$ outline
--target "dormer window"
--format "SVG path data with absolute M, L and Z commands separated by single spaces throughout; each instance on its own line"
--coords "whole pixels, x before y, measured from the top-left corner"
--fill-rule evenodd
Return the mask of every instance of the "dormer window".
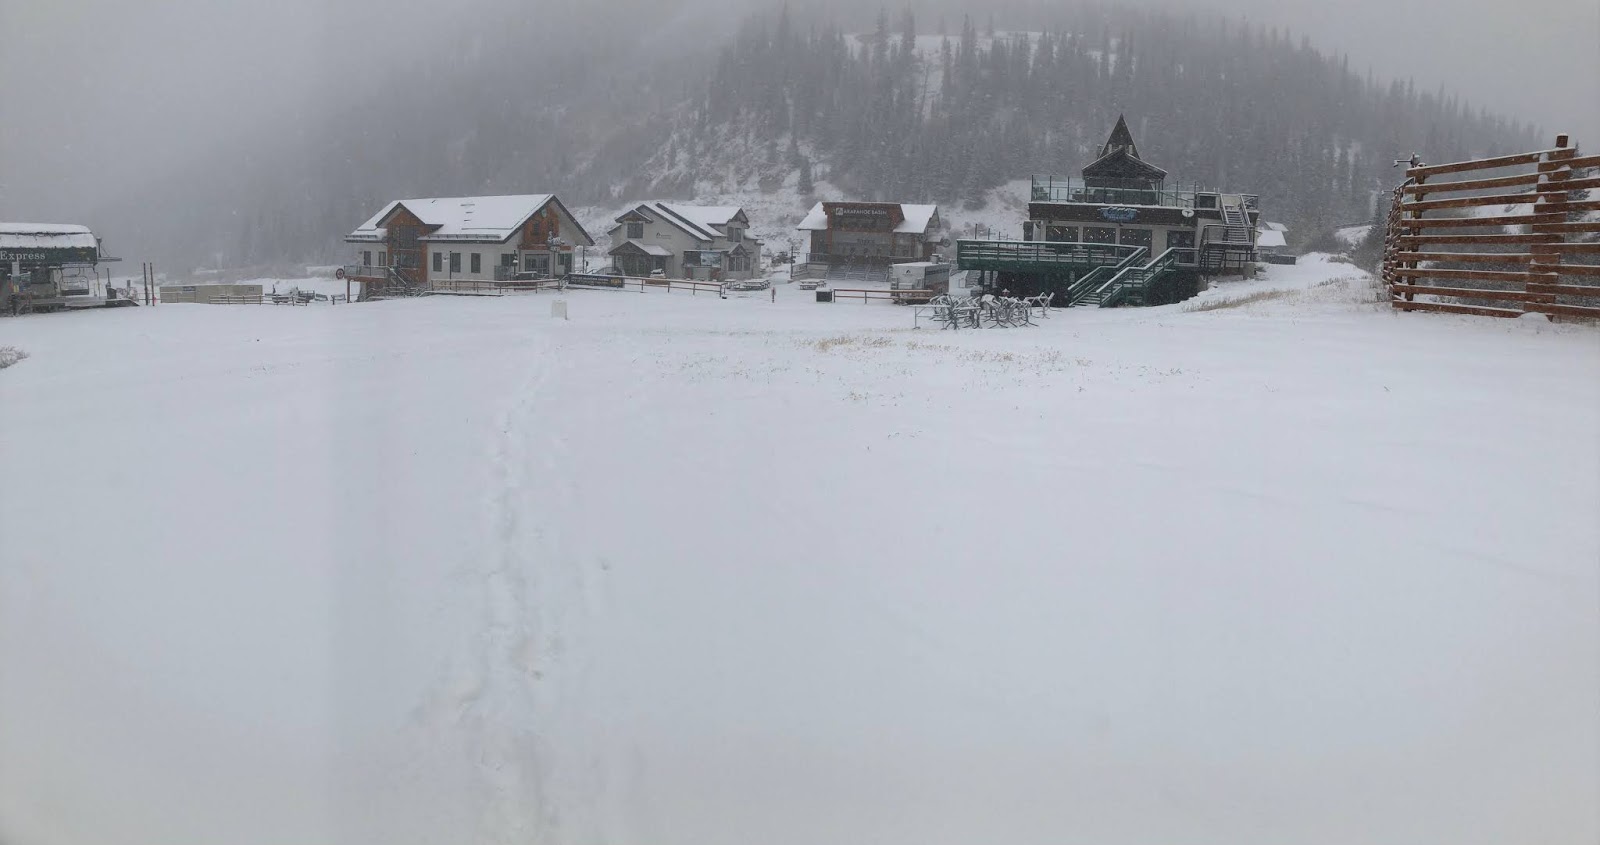
M 629 239 L 642 239 L 644 236 L 644 224 L 641 222 L 629 222 L 625 224 L 626 226 L 626 237 Z
M 742 241 L 742 229 L 730 225 L 727 229 L 727 236 L 729 241 L 737 243 Z

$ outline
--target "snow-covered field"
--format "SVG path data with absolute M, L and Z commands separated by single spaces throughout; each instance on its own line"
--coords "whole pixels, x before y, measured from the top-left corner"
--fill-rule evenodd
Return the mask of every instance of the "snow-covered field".
M 445 298 L 312 308 L 181 305 L 0 320 L 0 343 L 30 354 L 0 374 L 0 838 L 5 843 L 348 843 L 509 842 L 692 845 L 855 843 L 1594 843 L 1600 798 L 1600 335 L 1591 328 L 1387 312 L 1351 268 L 1313 258 L 1175 307 L 1058 312 L 1035 329 L 913 332 L 907 308 L 821 303 L 792 287 L 742 298 L 572 291 L 569 321 L 550 319 L 550 294 L 500 299 Z M 1288 292 L 1235 307 L 1193 310 L 1276 289 Z

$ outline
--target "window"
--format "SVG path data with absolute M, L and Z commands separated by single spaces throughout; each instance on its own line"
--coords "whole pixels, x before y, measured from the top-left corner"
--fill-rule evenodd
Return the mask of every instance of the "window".
M 1024 221 L 1023 226 L 1023 241 L 1034 241 L 1034 225 L 1033 221 Z
M 742 242 L 742 230 L 732 226 L 727 227 L 728 236 L 728 240 L 735 243 Z
M 452 274 L 461 272 L 461 254 L 457 252 L 451 252 L 449 255 L 449 270 Z
M 442 272 L 443 268 L 443 262 L 442 253 L 438 252 L 434 252 L 432 258 L 432 268 L 433 272 Z
M 1195 242 L 1195 232 L 1191 230 L 1168 230 L 1166 236 L 1166 244 L 1169 249 L 1177 249 L 1184 250 L 1176 255 L 1177 261 L 1182 264 L 1193 264 L 1196 260 L 1196 254 L 1193 249 Z
M 1131 228 L 1122 230 L 1120 234 L 1120 243 L 1124 245 L 1141 246 L 1148 248 L 1152 246 L 1152 230 L 1144 228 Z
M 372 251 L 362 251 L 362 261 L 364 267 L 372 267 Z
M 477 253 L 472 253 L 470 256 L 470 272 L 473 274 L 479 274 L 482 272 L 481 267 L 481 254 Z
M 652 265 L 647 256 L 630 255 L 619 255 L 617 259 L 617 266 L 624 275 L 637 277 L 648 275 Z
M 381 250 L 378 254 L 378 266 L 383 267 L 387 267 L 387 253 Z
M 1083 241 L 1088 243 L 1113 244 L 1116 242 L 1116 229 L 1109 227 L 1084 227 L 1083 234 Z
M 639 222 L 630 222 L 626 224 L 626 237 L 630 239 L 640 239 L 644 237 L 644 224 Z
M 517 263 L 517 258 L 516 253 L 503 253 L 501 256 L 500 265 L 506 267 L 515 267 Z
M 1076 242 L 1078 239 L 1078 229 L 1074 226 L 1063 226 L 1051 225 L 1046 228 L 1046 241 L 1057 242 Z
M 533 273 L 542 276 L 548 276 L 550 272 L 550 254 L 542 254 L 526 253 L 524 257 L 524 272 Z

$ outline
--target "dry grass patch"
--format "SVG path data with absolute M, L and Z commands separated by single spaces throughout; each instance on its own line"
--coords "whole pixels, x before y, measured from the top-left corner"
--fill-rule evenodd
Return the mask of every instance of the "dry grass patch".
M 1285 290 L 1268 290 L 1238 296 L 1218 298 L 1183 308 L 1185 312 L 1196 313 L 1236 308 L 1259 302 L 1285 298 L 1294 292 Z
M 843 347 L 866 348 L 883 348 L 892 344 L 892 340 L 886 337 L 876 336 L 846 335 L 841 335 L 833 337 L 825 338 L 810 343 L 819 352 L 828 352 Z

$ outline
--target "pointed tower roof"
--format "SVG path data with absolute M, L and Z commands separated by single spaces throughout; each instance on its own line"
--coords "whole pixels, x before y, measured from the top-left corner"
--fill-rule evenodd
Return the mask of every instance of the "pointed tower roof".
M 1119 114 L 1118 119 L 1106 143 L 1101 150 L 1099 156 L 1103 157 L 1119 149 L 1127 149 L 1131 158 L 1140 159 L 1137 148 L 1123 114 Z

